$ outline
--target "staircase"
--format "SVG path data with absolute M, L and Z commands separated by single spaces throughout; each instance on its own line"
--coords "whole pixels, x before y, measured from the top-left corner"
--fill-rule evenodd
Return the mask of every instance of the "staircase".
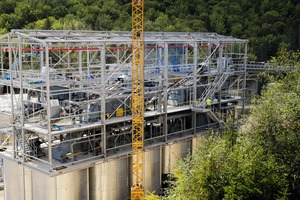
M 172 89 L 177 89 L 181 88 L 186 87 L 193 84 L 193 78 L 194 80 L 193 72 L 191 72 L 184 78 L 183 78 L 177 82 L 173 84 L 169 87 L 168 86 L 167 93 Z M 145 107 L 149 106 L 152 103 L 158 98 L 156 97 L 154 97 L 152 98 L 145 103 Z M 201 65 L 197 70 L 196 74 L 200 74 L 203 69 L 204 65 Z M 162 92 L 161 95 L 162 97 L 164 94 L 164 92 Z
M 171 86 L 170 87 L 168 90 L 172 89 L 181 88 L 183 86 L 187 86 L 193 84 L 193 72 L 190 73 L 184 78 L 175 83 Z M 202 70 L 204 65 L 201 65 L 197 70 L 196 74 L 199 74 Z
M 26 141 L 25 144 L 25 152 L 23 152 L 23 142 L 21 138 L 19 139 L 18 140 L 18 145 L 19 153 L 20 155 L 24 154 L 31 155 L 32 153 L 32 151 L 30 147 Z
M 192 109 L 193 111 L 198 112 L 204 113 L 211 119 L 215 122 L 217 122 L 221 127 L 225 125 L 225 122 L 219 117 L 216 114 L 211 108 L 206 108 L 206 101 L 207 99 L 211 99 L 216 92 L 221 88 L 229 76 L 231 74 L 227 72 L 223 72 L 225 73 L 220 73 L 216 76 L 214 78 L 213 82 L 206 87 L 198 101 L 197 105 L 193 108 Z
M 215 115 L 215 113 L 210 109 L 205 109 L 208 111 L 204 113 L 208 116 L 214 121 L 218 123 L 222 126 L 224 126 L 225 125 L 225 121 L 224 123 L 223 119 L 221 119 Z
M 217 76 L 215 77 L 213 82 L 206 87 L 206 88 L 199 99 L 198 104 L 196 107 L 205 107 L 205 102 L 208 98 L 211 99 L 214 94 L 221 88 L 229 76 L 229 73 L 221 73 Z

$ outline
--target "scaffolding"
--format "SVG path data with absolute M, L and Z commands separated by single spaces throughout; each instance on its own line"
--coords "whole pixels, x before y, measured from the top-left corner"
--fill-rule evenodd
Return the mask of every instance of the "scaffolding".
M 132 127 L 131 93 L 132 77 L 131 73 L 132 61 L 132 32 L 61 31 L 37 30 L 14 30 L 10 33 L 0 37 L 1 59 L 1 78 L 0 82 L 5 94 L 0 95 L 1 100 L 0 111 L 0 131 L 3 136 L 1 158 L 12 159 L 22 164 L 54 176 L 69 171 L 85 168 L 106 159 L 131 155 Z M 192 137 L 209 129 L 220 129 L 228 116 L 234 113 L 236 106 L 245 104 L 247 49 L 248 41 L 214 33 L 195 33 L 145 32 L 144 100 L 145 104 L 144 141 L 145 149 Z M 208 109 L 205 103 L 208 98 L 213 102 Z

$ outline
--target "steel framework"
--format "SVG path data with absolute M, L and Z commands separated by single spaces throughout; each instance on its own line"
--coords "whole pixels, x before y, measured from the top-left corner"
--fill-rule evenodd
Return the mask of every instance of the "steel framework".
M 92 166 L 100 162 L 125 156 L 131 156 L 132 147 L 137 147 L 136 152 L 142 153 L 142 149 L 154 148 L 168 143 L 193 137 L 204 132 L 209 128 L 219 129 L 228 115 L 235 113 L 236 107 L 244 105 L 247 91 L 246 77 L 247 45 L 248 41 L 213 33 L 145 32 L 144 36 L 136 27 L 136 32 L 57 31 L 39 30 L 14 30 L 9 34 L 0 36 L 1 85 L 4 89 L 4 94 L 0 95 L 1 100 L 0 111 L 0 131 L 2 135 L 2 146 L 5 151 L 0 152 L 2 158 L 12 160 L 39 171 L 54 176 Z M 134 186 L 142 186 L 142 157 L 138 157 L 133 166 L 138 168 L 137 177 L 131 177 Z M 140 50 L 143 45 L 142 41 L 133 44 L 132 33 L 137 37 L 144 37 L 144 56 Z M 212 100 L 211 109 L 207 108 L 204 103 L 208 97 Z M 136 93 L 139 101 L 133 101 Z M 143 135 L 139 130 L 145 130 Z M 144 147 L 140 145 L 144 140 Z M 144 65 L 144 69 L 139 68 Z

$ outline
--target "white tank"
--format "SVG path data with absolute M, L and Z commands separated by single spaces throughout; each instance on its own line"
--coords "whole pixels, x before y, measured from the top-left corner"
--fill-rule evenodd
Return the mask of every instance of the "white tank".
M 149 192 L 153 192 L 153 191 L 157 194 L 159 194 L 161 186 L 161 148 L 157 149 L 153 149 L 145 151 L 144 156 L 144 189 L 145 193 Z
M 65 200 L 69 199 L 76 200 L 88 200 L 88 178 L 87 180 L 88 171 L 85 169 L 60 175 L 55 177 L 51 177 L 48 175 L 35 170 L 30 169 L 17 164 L 17 163 L 9 160 L 5 160 L 4 165 L 5 174 L 4 178 L 5 190 L 5 196 L 6 200 L 48 200 Z
M 185 140 L 187 141 L 182 141 L 171 144 L 164 147 L 163 148 L 163 157 L 162 164 L 163 164 L 162 168 L 163 174 L 166 174 L 173 173 L 174 169 L 175 166 L 178 160 L 178 159 L 186 157 L 187 154 L 191 152 L 192 147 L 192 143 L 191 140 Z
M 90 168 L 89 171 L 89 180 L 90 200 L 112 200 L 129 199 L 130 195 L 129 184 L 130 162 L 129 158 L 123 158 L 121 159 L 117 159 L 102 163 Z
M 30 179 L 31 179 L 31 170 L 27 169 L 25 169 L 22 165 L 18 165 L 16 162 L 6 159 L 4 162 L 4 178 L 5 198 L 7 200 L 17 200 L 15 199 L 21 200 L 30 199 L 32 191 L 31 184 L 28 184 Z M 25 198 L 25 196 L 27 197 L 29 198 Z M 29 194 L 24 194 L 27 193 Z
M 200 144 L 204 137 L 203 135 L 199 135 L 195 137 L 192 139 L 192 153 L 195 153 L 197 146 L 198 145 Z
M 37 171 L 32 171 L 32 180 L 34 180 L 34 183 L 32 183 L 34 190 L 33 199 L 49 199 L 57 200 L 57 192 L 56 190 L 57 178 L 53 177 L 52 178 L 45 174 L 43 174 Z

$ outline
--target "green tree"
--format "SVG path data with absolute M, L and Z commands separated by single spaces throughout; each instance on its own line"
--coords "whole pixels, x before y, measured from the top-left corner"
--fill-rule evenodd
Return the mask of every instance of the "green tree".
M 271 63 L 276 67 L 281 67 L 283 71 L 285 70 L 289 70 L 283 74 L 277 75 L 268 74 L 264 76 L 269 82 L 268 87 L 263 91 L 262 96 L 258 98 L 255 102 L 257 104 L 252 111 L 252 119 L 250 123 L 250 133 L 255 131 L 255 135 L 258 139 L 257 140 L 266 151 L 275 158 L 276 162 L 283 167 L 281 172 L 287 175 L 287 178 L 289 186 L 290 199 L 300 199 L 300 142 L 299 138 L 300 122 L 300 75 L 299 71 L 300 67 L 300 52 L 291 52 L 281 49 L 276 57 L 272 58 Z M 292 66 L 295 70 L 290 70 Z
M 51 29 L 58 30 L 86 30 L 90 29 L 89 27 L 84 21 L 77 17 L 71 14 L 69 14 L 64 17 L 65 18 L 59 18 L 61 19 L 57 20 L 52 24 Z
M 233 138 L 229 137 L 225 138 L 221 138 L 215 135 L 203 139 L 197 149 L 197 152 L 180 161 L 174 174 L 176 180 L 170 190 L 166 199 L 183 199 L 190 200 L 207 199 L 211 200 L 218 199 L 276 199 L 277 197 L 284 196 L 282 193 L 286 187 L 286 183 L 284 175 L 278 173 L 278 167 L 273 156 L 268 155 L 260 145 L 257 145 L 253 138 L 239 134 L 236 138 L 236 142 L 232 143 Z M 226 133 L 232 136 L 232 130 L 227 130 Z
M 14 10 L 15 5 L 16 7 L 16 1 L 12 0 L 2 0 L 0 3 L 0 13 L 4 13 L 9 14 L 13 12 Z
M 49 17 L 47 18 L 43 18 L 45 19 L 38 20 L 35 22 L 30 23 L 23 28 L 28 29 L 43 29 L 47 30 L 51 29 L 53 23 L 54 25 L 55 21 L 57 23 L 55 18 L 53 17 Z

